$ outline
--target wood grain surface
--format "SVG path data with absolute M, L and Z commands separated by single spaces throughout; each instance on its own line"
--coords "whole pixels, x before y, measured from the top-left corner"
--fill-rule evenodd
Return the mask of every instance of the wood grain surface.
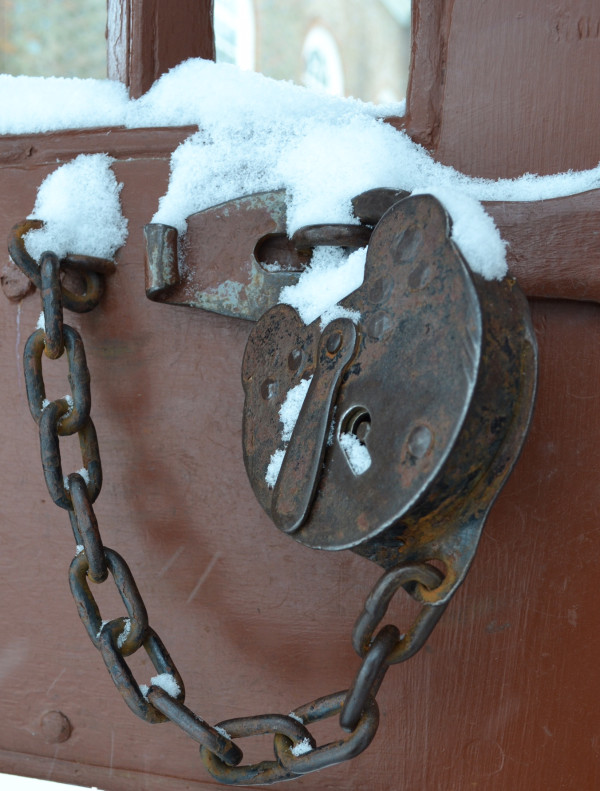
M 186 682 L 188 704 L 209 721 L 269 711 L 287 712 L 312 698 L 347 687 L 359 664 L 349 642 L 352 623 L 379 570 L 351 553 L 312 552 L 276 531 L 258 505 L 246 479 L 241 450 L 241 359 L 250 324 L 206 313 L 151 303 L 145 299 L 142 225 L 150 220 L 167 185 L 170 152 L 187 130 L 103 131 L 0 139 L 0 238 L 32 211 L 38 186 L 49 172 L 78 152 L 106 151 L 114 157 L 130 234 L 99 309 L 71 319 L 84 338 L 92 379 L 93 409 L 104 468 L 104 486 L 96 507 L 105 542 L 127 558 L 147 604 L 151 623 L 166 644 Z M 488 207 L 511 244 L 511 264 L 530 295 L 540 351 L 539 392 L 532 428 L 520 461 L 492 513 L 471 572 L 424 650 L 409 662 L 390 671 L 379 696 L 383 723 L 371 748 L 354 761 L 296 781 L 293 787 L 317 791 L 468 791 L 580 791 L 600 787 L 600 690 L 597 584 L 600 445 L 598 441 L 600 310 L 597 301 L 597 191 L 573 199 Z M 36 293 L 12 303 L 0 293 L 0 467 L 2 471 L 0 585 L 0 768 L 5 771 L 98 786 L 109 791 L 179 791 L 217 787 L 203 771 L 196 746 L 169 724 L 149 726 L 134 717 L 121 700 L 78 619 L 68 587 L 67 571 L 74 549 L 67 517 L 49 501 L 41 470 L 37 433 L 25 402 L 21 356 L 24 341 L 37 322 L 40 306 Z M 581 83 L 597 73 L 594 57 L 577 62 L 577 46 L 590 47 L 589 37 L 572 42 L 568 60 L 543 55 L 543 81 L 535 64 L 527 74 L 538 81 L 539 98 L 528 106 L 522 70 L 510 71 L 519 56 L 510 42 L 545 52 L 542 22 L 567 4 L 528 3 L 523 27 L 513 0 L 501 4 L 458 0 L 446 4 L 438 30 L 450 29 L 438 137 L 430 114 L 424 125 L 444 161 L 473 173 L 497 176 L 537 169 L 545 172 L 597 163 L 599 146 L 586 125 L 596 109 L 562 105 L 567 77 L 553 88 L 551 71 L 579 63 Z M 74 727 L 70 740 L 55 745 L 44 740 L 39 719 L 49 710 L 63 711 Z M 67 391 L 65 365 L 46 363 L 49 398 Z M 99 597 L 104 619 L 123 614 L 117 595 L 105 584 Z M 388 616 L 402 629 L 415 612 L 411 602 L 398 598 Z M 271 757 L 269 739 L 248 744 L 248 760 Z M 76 448 L 66 441 L 63 452 L 65 472 L 81 467 Z M 594 18 L 592 5 L 577 1 L 568 7 L 573 18 Z M 130 663 L 142 682 L 151 675 L 150 664 L 137 654 Z M 411 107 L 416 125 L 418 81 L 413 71 Z M 418 12 L 432 14 L 438 5 L 420 0 Z M 499 109 L 487 108 L 486 79 Z

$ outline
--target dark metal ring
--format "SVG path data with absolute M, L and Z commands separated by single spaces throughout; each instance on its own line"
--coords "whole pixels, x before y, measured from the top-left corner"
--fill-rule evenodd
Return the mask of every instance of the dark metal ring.
M 124 559 L 115 551 L 105 547 L 104 552 L 106 563 L 128 614 L 128 619 L 120 618 L 109 622 L 113 624 L 120 624 L 120 629 L 115 641 L 120 655 L 125 656 L 133 654 L 144 643 L 149 626 L 147 611 L 129 567 Z M 89 560 L 83 552 L 74 557 L 69 570 L 69 580 L 71 591 L 76 603 L 79 615 L 93 644 L 99 649 L 103 626 L 103 620 L 97 603 L 90 589 L 88 581 Z M 125 630 L 127 621 L 129 625 L 127 634 Z
M 368 747 L 375 735 L 379 724 L 379 709 L 374 697 L 369 697 L 366 702 L 359 722 L 355 730 L 344 738 L 298 755 L 293 752 L 294 744 L 283 734 L 276 734 L 274 746 L 277 757 L 281 764 L 295 775 L 306 774 L 354 758 Z M 347 691 L 342 691 L 316 700 L 294 711 L 294 717 L 298 717 L 306 725 L 339 714 L 343 708 L 347 695 Z
M 75 256 L 67 256 L 60 261 L 63 266 L 80 272 L 85 280 L 84 294 L 77 294 L 62 286 L 62 298 L 64 307 L 74 312 L 81 313 L 87 312 L 98 306 L 104 290 L 104 279 L 103 274 L 114 271 L 114 263 L 108 260 L 91 257 Z M 10 232 L 8 249 L 10 256 L 13 261 L 37 288 L 41 290 L 41 277 L 39 268 L 36 262 L 26 249 L 24 238 L 28 232 L 42 228 L 44 223 L 38 220 L 26 220 L 14 226 Z
M 149 702 L 172 722 L 184 731 L 191 738 L 217 756 L 228 766 L 235 766 L 239 764 L 243 756 L 241 749 L 229 738 L 218 731 L 189 709 L 185 704 L 173 697 L 161 687 L 151 686 L 146 696 Z
M 363 660 L 345 700 L 339 719 L 340 727 L 348 732 L 352 732 L 357 726 L 369 696 L 375 698 L 387 671 L 390 666 L 389 657 L 398 645 L 400 636 L 398 629 L 392 625 L 387 625 L 380 630 Z
M 64 344 L 67 354 L 69 380 L 73 404 L 69 412 L 60 419 L 57 425 L 58 436 L 68 436 L 83 429 L 89 418 L 91 406 L 90 377 L 83 342 L 78 332 L 68 325 L 63 325 Z M 34 331 L 27 341 L 23 355 L 27 398 L 30 412 L 35 422 L 39 424 L 46 398 L 46 394 L 42 366 L 42 361 L 45 344 L 45 333 L 42 329 Z
M 315 744 L 313 737 L 300 721 L 289 716 L 273 714 L 241 718 L 237 718 L 221 722 L 216 726 L 231 739 L 273 733 L 276 739 L 280 737 L 292 747 L 305 741 L 312 749 Z M 264 785 L 294 778 L 297 773 L 285 767 L 278 761 L 263 761 L 258 763 L 232 767 L 226 764 L 206 748 L 202 746 L 201 751 L 202 760 L 208 772 L 216 779 L 224 783 L 234 785 Z
M 365 601 L 364 609 L 355 622 L 352 637 L 353 648 L 363 658 L 369 650 L 375 630 L 382 620 L 395 593 L 401 588 L 407 588 L 409 593 L 414 583 L 420 584 L 432 589 L 439 585 L 444 576 L 434 567 L 427 564 L 414 564 L 403 566 L 399 566 L 385 573 L 378 581 Z M 444 611 L 448 602 L 433 604 L 424 604 L 418 616 L 399 641 L 396 650 L 387 658 L 391 665 L 408 659 L 420 650 L 427 640 Z
M 137 716 L 152 724 L 168 721 L 168 718 L 146 699 L 125 660 L 122 648 L 118 644 L 121 633 L 121 619 L 117 619 L 103 626 L 100 634 L 99 647 L 105 663 L 113 681 L 129 707 Z M 152 663 L 158 675 L 169 674 L 180 689 L 174 699 L 183 701 L 185 697 L 185 690 L 183 681 L 166 648 L 152 628 L 147 627 L 145 637 L 142 644 Z

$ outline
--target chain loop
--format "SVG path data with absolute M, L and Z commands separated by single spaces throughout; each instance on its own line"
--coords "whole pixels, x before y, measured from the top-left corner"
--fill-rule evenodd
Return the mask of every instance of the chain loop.
M 45 252 L 40 259 L 41 293 L 44 321 L 45 343 L 45 353 L 49 359 L 58 359 L 64 352 L 63 332 L 63 315 L 61 286 L 59 277 L 60 263 L 58 258 L 53 252 Z
M 216 727 L 221 729 L 231 738 L 238 738 L 268 734 L 280 735 L 293 747 L 305 743 L 312 749 L 315 745 L 314 739 L 301 722 L 290 716 L 275 714 L 269 714 L 228 720 L 219 723 Z M 238 785 L 265 785 L 293 778 L 296 773 L 285 767 L 278 761 L 263 761 L 259 763 L 230 767 L 209 751 L 206 747 L 201 747 L 201 754 L 204 765 L 210 774 L 221 782 Z
M 149 627 L 147 611 L 129 567 L 123 558 L 114 550 L 104 547 L 105 562 L 128 613 L 128 618 L 117 618 L 108 623 L 120 625 L 120 631 L 117 637 L 117 646 L 122 656 L 127 656 L 136 652 L 144 642 L 146 633 Z M 100 639 L 104 625 L 97 603 L 88 584 L 88 573 L 90 562 L 84 551 L 73 558 L 69 571 L 69 580 L 71 591 L 76 603 L 79 616 L 96 648 L 100 649 Z
M 382 628 L 375 638 L 364 659 L 346 698 L 339 720 L 340 727 L 348 732 L 353 731 L 357 726 L 366 703 L 370 696 L 374 699 L 390 666 L 388 658 L 399 642 L 400 636 L 399 630 L 393 625 L 387 625 Z
M 232 741 L 207 723 L 200 717 L 193 712 L 183 703 L 170 695 L 159 686 L 151 686 L 146 696 L 149 702 L 172 722 L 184 731 L 191 738 L 217 756 L 228 766 L 235 766 L 239 764 L 243 756 L 242 752 L 238 746 Z
M 93 507 L 90 501 L 85 481 L 79 473 L 73 473 L 68 478 L 68 485 L 75 521 L 73 526 L 75 539 L 78 545 L 80 541 L 89 564 L 87 575 L 93 582 L 98 584 L 107 580 L 108 570 L 105 553 Z
M 106 666 L 113 681 L 129 708 L 139 717 L 152 724 L 165 722 L 169 719 L 150 703 L 142 691 L 125 660 L 124 644 L 119 646 L 122 636 L 122 619 L 117 619 L 104 625 L 101 630 L 99 638 L 99 647 Z M 185 697 L 184 683 L 166 648 L 154 630 L 147 626 L 142 644 L 158 675 L 169 674 L 179 690 L 174 699 L 184 701 Z
M 282 766 L 293 772 L 294 776 L 320 770 L 355 757 L 368 747 L 375 735 L 379 722 L 379 709 L 374 697 L 369 697 L 366 702 L 360 719 L 355 730 L 344 738 L 303 753 L 295 753 L 293 743 L 282 734 L 276 734 L 274 745 L 276 755 Z M 316 700 L 294 711 L 293 716 L 299 718 L 306 725 L 337 715 L 342 711 L 347 695 L 346 690 Z
M 88 312 L 96 307 L 99 303 L 104 291 L 104 275 L 114 271 L 114 263 L 108 260 L 91 257 L 75 256 L 68 255 L 60 262 L 64 267 L 75 270 L 84 277 L 84 294 L 78 294 L 67 289 L 61 285 L 63 307 L 75 312 L 80 313 Z M 25 237 L 28 232 L 42 228 L 44 223 L 38 220 L 27 220 L 14 226 L 9 237 L 9 253 L 13 261 L 38 289 L 42 290 L 40 270 L 35 260 L 30 256 L 25 247 Z
M 71 499 L 65 487 L 65 480 L 62 469 L 58 430 L 59 419 L 69 411 L 69 405 L 64 398 L 48 403 L 42 412 L 39 424 L 40 446 L 44 475 L 50 495 L 56 505 L 67 510 L 71 509 Z M 89 417 L 87 423 L 78 432 L 84 470 L 88 479 L 87 489 L 90 502 L 95 502 L 100 491 L 102 483 L 102 472 L 97 437 L 93 421 Z
M 89 420 L 91 404 L 90 377 L 82 339 L 78 332 L 67 324 L 63 328 L 64 347 L 67 353 L 68 369 L 68 376 L 73 404 L 67 414 L 58 422 L 57 431 L 60 436 L 68 436 L 80 431 Z M 46 401 L 46 394 L 42 366 L 42 355 L 46 347 L 44 330 L 40 329 L 31 334 L 26 344 L 24 352 L 24 367 L 27 397 L 30 411 L 35 422 L 39 423 Z
M 353 646 L 360 657 L 365 657 L 372 642 L 373 633 L 385 615 L 392 598 L 400 588 L 405 587 L 410 594 L 413 583 L 424 585 L 429 589 L 437 588 L 444 576 L 433 566 L 426 564 L 415 564 L 406 566 L 399 566 L 385 573 L 376 584 L 367 598 L 363 611 L 355 622 L 352 638 Z M 446 608 L 448 602 L 432 604 L 424 604 L 412 625 L 399 639 L 395 649 L 391 651 L 388 657 L 389 665 L 405 661 L 418 652 L 424 645 Z
M 301 227 L 292 235 L 291 240 L 294 246 L 300 251 L 307 251 L 317 246 L 336 246 L 353 249 L 357 249 L 368 245 L 372 231 L 372 229 L 363 225 L 353 224 L 316 224 Z

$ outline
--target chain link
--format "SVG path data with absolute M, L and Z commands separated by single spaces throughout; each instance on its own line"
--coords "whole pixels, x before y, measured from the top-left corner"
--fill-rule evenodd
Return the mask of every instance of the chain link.
M 385 626 L 372 638 L 394 595 L 402 586 L 410 593 L 416 584 L 435 589 L 443 577 L 433 567 L 422 564 L 400 567 L 384 574 L 367 599 L 353 632 L 353 644 L 363 662 L 350 689 L 312 701 L 289 715 L 272 714 L 228 720 L 212 727 L 184 705 L 185 693 L 183 681 L 163 642 L 149 624 L 146 608 L 127 562 L 115 551 L 103 546 L 93 506 L 102 486 L 102 469 L 96 432 L 90 414 L 90 380 L 83 343 L 77 331 L 62 322 L 62 305 L 83 313 L 81 298 L 61 286 L 59 259 L 51 253 L 43 254 L 41 276 L 35 262 L 33 271 L 21 235 L 32 227 L 31 221 L 16 227 L 18 238 L 11 241 L 10 254 L 43 292 L 45 329 L 35 331 L 26 342 L 24 355 L 27 395 L 31 415 L 39 427 L 42 464 L 47 487 L 55 504 L 68 511 L 78 551 L 69 568 L 70 585 L 79 615 L 93 644 L 101 653 L 109 673 L 131 711 L 149 723 L 173 722 L 201 746 L 201 758 L 209 773 L 220 782 L 232 785 L 265 785 L 297 777 L 355 757 L 370 744 L 378 728 L 379 712 L 375 696 L 390 665 L 408 658 L 421 648 L 445 609 L 445 605 L 425 605 L 409 630 L 403 636 L 394 625 Z M 42 367 L 42 353 L 55 360 L 66 350 L 71 396 L 47 402 Z M 111 576 L 128 615 L 104 622 L 89 583 L 100 584 Z M 273 733 L 276 759 L 242 765 L 243 753 L 233 739 Z M 76 433 L 79 437 L 83 469 L 64 478 L 61 462 L 60 437 Z M 102 273 L 110 271 L 106 261 L 70 256 L 68 263 L 86 272 L 86 289 L 95 283 L 93 301 L 102 293 Z M 337 714 L 346 735 L 336 741 L 318 747 L 307 726 Z M 138 683 L 125 659 L 143 647 L 157 673 L 149 687 Z
M 67 324 L 62 329 L 64 348 L 66 350 L 68 366 L 68 376 L 71 392 L 70 400 L 72 401 L 68 414 L 61 419 L 58 425 L 58 435 L 63 436 L 71 435 L 82 429 L 89 419 L 91 404 L 90 377 L 82 340 L 78 332 Z M 24 365 L 26 389 L 30 413 L 38 425 L 43 411 L 47 403 L 42 367 L 42 358 L 45 348 L 45 330 L 39 329 L 30 336 L 26 344 L 24 354 Z

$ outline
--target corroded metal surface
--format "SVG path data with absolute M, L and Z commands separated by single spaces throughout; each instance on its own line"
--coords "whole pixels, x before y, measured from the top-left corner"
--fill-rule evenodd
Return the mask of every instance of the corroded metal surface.
M 392 203 L 407 193 L 384 189 L 374 189 L 358 196 L 352 201 L 357 224 L 320 224 L 301 227 L 289 238 L 286 229 L 286 195 L 284 190 L 256 193 L 226 202 L 191 215 L 187 220 L 188 230 L 182 239 L 174 227 L 157 223 L 147 224 L 144 229 L 145 247 L 146 296 L 153 301 L 199 308 L 229 316 L 256 321 L 269 309 L 278 304 L 281 288 L 297 283 L 299 274 L 308 266 L 314 247 L 322 245 L 358 248 L 368 244 L 373 226 Z
M 104 289 L 104 280 L 103 276 L 114 272 L 116 266 L 112 260 L 74 254 L 65 256 L 59 261 L 62 267 L 76 272 L 82 276 L 84 287 L 83 294 L 74 292 L 62 286 L 62 301 L 65 308 L 78 313 L 85 313 L 96 307 L 102 296 Z M 25 220 L 15 225 L 10 234 L 8 246 L 11 259 L 38 289 L 42 290 L 42 279 L 40 269 L 37 263 L 27 251 L 25 245 L 25 237 L 30 231 L 39 229 L 43 227 L 43 222 L 36 220 Z
M 297 253 L 286 237 L 285 191 L 272 191 L 243 197 L 195 214 L 188 218 L 188 229 L 183 239 L 178 239 L 177 230 L 169 226 L 152 224 L 145 227 L 146 247 L 146 293 L 150 300 L 200 308 L 230 316 L 256 321 L 268 308 L 277 303 L 281 287 L 297 282 L 298 275 L 308 259 Z M 267 248 L 271 245 L 285 254 L 286 266 L 281 266 Z
M 328 549 L 352 548 L 388 569 L 400 563 L 437 559 L 445 565 L 446 579 L 434 592 L 420 591 L 425 601 L 446 601 L 467 573 L 487 512 L 513 465 L 526 433 L 534 395 L 536 349 L 525 300 L 512 279 L 488 282 L 471 272 L 450 238 L 449 216 L 432 196 L 419 196 L 396 203 L 375 228 L 369 246 L 363 286 L 341 302 L 343 307 L 360 312 L 358 350 L 343 377 L 335 403 L 335 417 L 330 422 L 331 437 L 317 486 L 309 479 L 296 480 L 296 498 L 306 499 L 307 486 L 312 490 L 311 506 L 303 523 L 294 527 L 294 538 L 310 547 Z M 286 451 L 278 413 L 290 388 L 316 374 L 320 336 L 318 320 L 305 328 L 292 309 L 277 305 L 251 332 L 244 359 L 242 378 L 246 394 L 244 425 L 245 462 L 250 479 L 260 503 L 278 524 L 278 484 L 272 489 L 265 476 L 274 451 Z M 370 453 L 370 467 L 357 475 L 339 437 L 348 433 Z M 312 408 L 311 392 L 318 378 L 312 382 L 289 447 L 311 441 L 304 427 L 304 411 Z

